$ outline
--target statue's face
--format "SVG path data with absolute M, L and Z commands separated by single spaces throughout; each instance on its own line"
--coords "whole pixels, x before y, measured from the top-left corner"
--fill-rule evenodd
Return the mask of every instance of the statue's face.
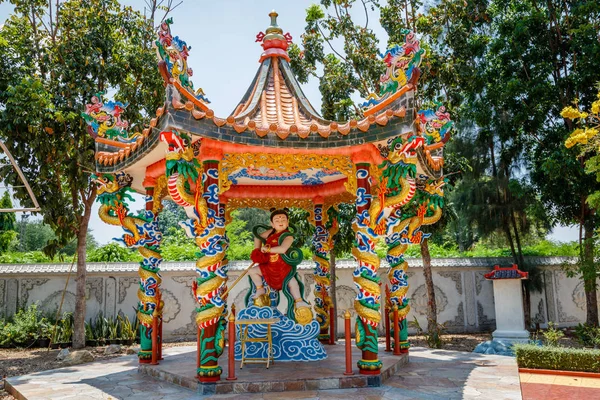
M 271 222 L 272 227 L 277 231 L 281 231 L 287 229 L 289 224 L 288 219 L 288 217 L 284 214 L 279 214 L 275 216 L 274 216 Z

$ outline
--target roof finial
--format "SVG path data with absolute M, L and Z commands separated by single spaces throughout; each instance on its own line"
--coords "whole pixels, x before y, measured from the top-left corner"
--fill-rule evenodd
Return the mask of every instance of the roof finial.
M 269 28 L 267 28 L 266 32 L 267 34 L 272 33 L 283 33 L 282 29 L 277 25 L 277 21 L 278 13 L 273 9 L 269 15 L 271 18 L 271 24 Z
M 274 10 L 273 9 L 269 15 L 271 18 L 271 22 L 270 26 L 266 29 L 266 33 L 267 35 L 271 34 L 282 35 L 283 31 L 277 24 L 277 21 L 278 13 Z
M 289 56 L 287 54 L 287 49 L 292 39 L 291 35 L 289 33 L 283 34 L 283 30 L 277 25 L 277 21 L 278 13 L 273 9 L 269 14 L 271 19 L 271 23 L 264 33 L 260 32 L 256 37 L 256 42 L 262 42 L 262 46 L 265 51 L 261 57 L 260 62 L 266 58 L 274 56 L 283 57 L 289 60 Z

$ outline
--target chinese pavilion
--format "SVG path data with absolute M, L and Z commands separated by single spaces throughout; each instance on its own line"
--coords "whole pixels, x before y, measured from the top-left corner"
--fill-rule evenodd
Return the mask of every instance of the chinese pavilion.
M 141 252 L 138 316 L 141 326 L 140 362 L 150 362 L 153 356 L 160 357 L 160 339 L 162 307 L 159 270 L 161 234 L 156 227 L 162 199 L 168 198 L 185 208 L 188 218 L 180 224 L 198 246 L 201 256 L 196 263 L 197 277 L 193 285 L 197 306 L 196 320 L 202 349 L 197 378 L 202 382 L 218 380 L 222 370 L 217 361 L 223 351 L 227 313 L 227 239 L 225 229 L 231 211 L 243 207 L 297 207 L 310 211 L 315 230 L 314 309 L 323 340 L 328 334 L 331 278 L 328 260 L 336 225 L 327 210 L 343 202 L 355 202 L 357 211 L 353 226 L 356 233 L 356 245 L 352 252 L 357 261 L 353 279 L 359 291 L 354 303 L 357 314 L 356 342 L 363 354 L 358 366 L 362 374 L 378 374 L 382 366 L 378 358 L 377 327 L 382 317 L 380 280 L 377 275 L 380 261 L 374 250 L 380 239 L 388 244 L 389 286 L 385 302 L 400 309 L 399 331 L 401 351 L 408 352 L 406 317 L 408 311 L 406 263 L 402 256 L 409 244 L 418 244 L 429 235 L 421 232 L 421 226 L 435 223 L 441 216 L 443 204 L 443 148 L 453 124 L 444 109 L 416 111 L 414 97 L 420 72 L 419 65 L 424 53 L 413 33 L 406 32 L 405 44 L 388 49 L 382 57 L 387 69 L 381 79 L 380 92 L 372 94 L 363 105 L 363 117 L 347 121 L 332 121 L 321 118 L 304 95 L 292 72 L 287 49 L 292 38 L 277 25 L 277 13 L 272 11 L 270 27 L 256 36 L 263 49 L 255 78 L 231 114 L 225 117 L 216 117 L 202 89 L 194 89 L 187 60 L 190 49 L 186 42 L 171 34 L 170 19 L 161 24 L 156 42 L 159 70 L 166 86 L 166 98 L 147 128 L 139 133 L 128 132 L 128 123 L 119 117 L 125 105 L 115 102 L 105 102 L 100 95 L 93 98 L 84 115 L 96 144 L 96 165 L 101 218 L 107 223 L 122 226 L 126 233 L 120 241 Z M 133 215 L 127 207 L 128 191 L 146 194 L 146 212 L 142 215 Z

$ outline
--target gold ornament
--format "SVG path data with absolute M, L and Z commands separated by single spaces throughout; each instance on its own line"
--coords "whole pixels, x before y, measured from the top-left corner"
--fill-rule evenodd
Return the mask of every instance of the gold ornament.
M 269 295 L 265 293 L 259 296 L 253 300 L 253 304 L 258 307 L 267 307 L 271 305 L 271 301 Z
M 303 306 L 301 307 L 296 307 L 294 311 L 296 322 L 302 325 L 306 325 L 310 323 L 313 319 L 313 316 L 312 311 L 310 307 Z

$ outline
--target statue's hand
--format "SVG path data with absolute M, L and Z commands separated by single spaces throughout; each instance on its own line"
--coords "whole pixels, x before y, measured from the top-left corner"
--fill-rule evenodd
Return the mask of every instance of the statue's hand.
M 265 253 L 269 253 L 271 249 L 269 245 L 264 245 L 263 247 L 262 245 L 261 252 Z

